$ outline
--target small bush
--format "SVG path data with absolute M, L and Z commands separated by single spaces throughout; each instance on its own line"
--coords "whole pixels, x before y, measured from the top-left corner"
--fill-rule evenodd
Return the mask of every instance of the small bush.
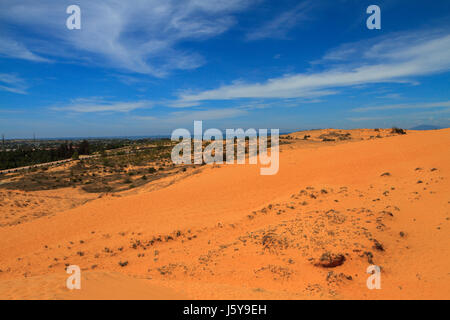
M 395 127 L 393 127 L 391 131 L 391 133 L 399 134 L 403 135 L 406 134 L 406 131 L 403 129 Z
M 126 178 L 124 181 L 124 183 L 128 184 L 132 183 L 132 180 L 130 178 Z
M 128 265 L 128 261 L 123 261 L 125 262 L 119 261 L 119 263 L 118 264 L 122 267 L 124 267 Z

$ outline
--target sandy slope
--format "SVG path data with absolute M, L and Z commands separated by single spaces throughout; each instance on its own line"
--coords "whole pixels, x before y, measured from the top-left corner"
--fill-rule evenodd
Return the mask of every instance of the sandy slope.
M 279 174 L 272 176 L 260 176 L 258 166 L 244 165 L 227 165 L 206 168 L 165 188 L 122 197 L 104 197 L 79 207 L 17 225 L 0 227 L 0 298 L 153 298 L 286 298 L 290 299 L 401 298 L 450 298 L 449 220 L 450 216 L 450 130 L 446 129 L 351 142 L 304 143 L 300 141 L 282 146 Z M 83 270 L 83 289 L 75 293 L 64 290 L 65 266 L 72 264 L 79 265 Z M 368 290 L 366 286 L 366 268 L 373 263 L 382 266 L 382 290 Z M 346 258 L 342 265 L 331 268 L 321 266 L 326 256 Z M 363 138 L 377 133 L 361 130 L 351 132 L 353 137 Z M 116 295 L 105 296 L 104 292 L 121 292 Z

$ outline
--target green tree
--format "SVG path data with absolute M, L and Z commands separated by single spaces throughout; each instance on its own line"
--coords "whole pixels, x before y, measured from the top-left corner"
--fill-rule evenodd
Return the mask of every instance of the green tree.
M 90 153 L 90 146 L 88 141 L 87 140 L 83 140 L 80 144 L 78 150 L 79 154 L 82 155 L 89 155 Z

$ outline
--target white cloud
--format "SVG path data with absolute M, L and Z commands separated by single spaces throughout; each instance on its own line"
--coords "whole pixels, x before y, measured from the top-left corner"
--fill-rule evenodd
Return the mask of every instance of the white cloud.
M 14 93 L 21 94 L 27 94 L 26 89 L 27 89 L 27 85 L 26 85 L 24 80 L 19 77 L 15 74 L 1 74 L 0 72 L 0 90 L 2 90 Z
M 197 53 L 181 49 L 180 44 L 187 40 L 202 40 L 216 36 L 228 30 L 235 22 L 233 14 L 247 7 L 254 0 L 231 0 L 223 1 L 197 0 L 168 0 L 164 1 L 152 0 L 114 0 L 104 1 L 78 0 L 76 4 L 80 6 L 82 21 L 81 30 L 68 30 L 65 25 L 67 7 L 72 1 L 36 0 L 3 0 L 0 4 L 0 23 L 7 27 L 8 33 L 1 36 L 5 44 L 0 46 L 0 53 L 12 57 L 36 61 L 60 57 L 105 65 L 129 71 L 162 77 L 172 70 L 197 68 L 204 63 L 204 59 Z M 20 35 L 11 30 L 21 30 Z M 23 34 L 30 35 L 26 38 Z
M 287 75 L 277 78 L 273 78 L 261 83 L 245 83 L 241 81 L 212 90 L 208 90 L 197 93 L 189 93 L 185 92 L 180 94 L 180 101 L 226 100 L 248 98 L 298 98 L 303 97 L 308 98 L 326 95 L 335 94 L 337 88 L 350 87 L 355 87 L 363 85 L 390 82 L 411 82 L 410 77 L 424 76 L 437 73 L 450 71 L 450 34 L 446 32 L 429 32 L 424 34 L 410 33 L 398 34 L 392 37 L 379 38 L 371 41 L 342 46 L 334 54 L 330 53 L 321 61 L 329 60 L 333 57 L 339 57 L 339 63 L 329 66 L 322 71 Z
M 149 101 L 125 102 L 109 102 L 105 101 L 101 98 L 93 98 L 89 99 L 78 99 L 74 100 L 71 104 L 59 107 L 60 106 L 54 106 L 49 109 L 56 111 L 68 111 L 78 113 L 88 113 L 111 112 L 119 112 L 126 113 L 138 109 L 145 109 L 153 107 L 153 103 Z

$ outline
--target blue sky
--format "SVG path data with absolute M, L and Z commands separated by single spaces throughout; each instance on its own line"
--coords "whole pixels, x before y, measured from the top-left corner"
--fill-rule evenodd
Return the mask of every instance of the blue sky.
M 38 137 L 123 136 L 169 134 L 178 127 L 192 128 L 194 120 L 204 120 L 203 128 L 279 128 L 282 132 L 303 129 L 334 127 L 344 128 L 401 126 L 407 128 L 422 124 L 450 127 L 450 0 L 418 1 L 397 0 L 379 1 L 349 0 L 306 1 L 232 0 L 225 1 L 199 0 L 156 1 L 148 0 L 68 0 L 2 0 L 0 4 L 0 132 L 11 138 L 30 137 L 35 133 Z M 81 7 L 81 30 L 68 30 L 66 26 L 66 8 L 73 3 Z M 370 30 L 366 28 L 367 6 L 375 4 L 381 8 L 381 30 Z

